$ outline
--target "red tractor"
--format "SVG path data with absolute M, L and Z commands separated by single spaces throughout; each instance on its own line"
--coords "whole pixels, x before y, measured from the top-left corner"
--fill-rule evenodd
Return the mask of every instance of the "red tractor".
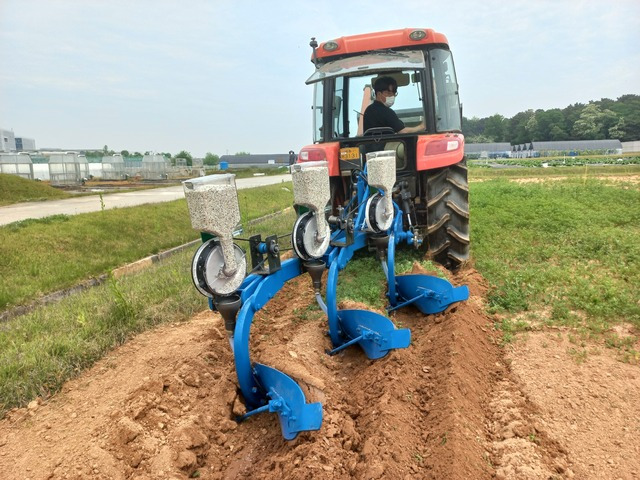
M 313 49 L 312 61 L 316 68 L 306 83 L 314 85 L 313 118 L 314 143 L 300 150 L 298 162 L 327 160 L 329 170 L 332 214 L 349 207 L 349 202 L 355 195 L 355 178 L 363 166 L 367 153 L 382 150 L 396 150 L 396 183 L 393 190 L 393 199 L 402 210 L 405 229 L 413 232 L 415 245 L 425 244 L 432 259 L 453 270 L 469 259 L 469 221 L 467 169 L 464 154 L 464 138 L 461 132 L 462 115 L 453 60 L 446 36 L 429 29 L 407 29 L 396 30 L 343 37 L 319 44 L 313 38 L 310 44 Z M 375 99 L 373 86 L 378 77 L 392 77 L 397 85 L 397 95 L 392 109 L 407 128 L 424 125 L 418 133 L 398 133 L 392 128 L 371 128 L 364 132 L 364 111 Z

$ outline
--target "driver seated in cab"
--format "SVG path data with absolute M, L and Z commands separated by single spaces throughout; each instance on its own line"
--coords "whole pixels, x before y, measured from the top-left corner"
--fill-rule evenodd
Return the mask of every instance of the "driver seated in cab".
M 395 112 L 390 107 L 394 104 L 395 98 L 398 94 L 397 89 L 397 83 L 395 79 L 387 76 L 377 78 L 373 86 L 375 94 L 375 101 L 370 104 L 364 112 L 363 129 L 365 135 L 369 129 L 374 128 L 387 127 L 393 129 L 394 132 L 402 134 L 419 132 L 425 130 L 425 125 L 422 123 L 414 127 L 406 127 Z

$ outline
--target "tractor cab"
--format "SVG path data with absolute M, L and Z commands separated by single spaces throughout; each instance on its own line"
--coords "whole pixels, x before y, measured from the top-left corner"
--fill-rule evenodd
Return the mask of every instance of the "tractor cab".
M 464 139 L 461 133 L 461 109 L 453 58 L 445 36 L 430 29 L 404 29 L 338 38 L 319 45 L 312 39 L 314 71 L 306 83 L 314 86 L 313 105 L 313 144 L 302 148 L 298 162 L 326 160 L 328 164 L 331 186 L 331 204 L 333 213 L 351 199 L 353 191 L 352 173 L 362 169 L 368 153 L 379 151 L 396 151 L 396 188 L 394 192 L 406 215 L 405 223 L 411 226 L 419 237 L 427 239 L 438 223 L 447 224 L 450 216 L 441 218 L 449 212 L 443 210 L 440 214 L 429 210 L 429 198 L 448 189 L 444 184 L 434 185 L 429 179 L 442 169 L 458 165 L 463 168 L 463 186 L 466 190 L 466 166 L 463 162 Z M 379 77 L 392 77 L 397 84 L 397 95 L 391 108 L 406 128 L 424 125 L 425 129 L 414 133 L 398 133 L 392 128 L 382 127 L 365 129 L 364 118 L 366 109 L 375 101 L 374 84 Z M 466 243 L 466 248 L 457 248 L 455 253 L 449 250 L 450 234 L 440 234 L 428 241 L 445 254 L 437 259 L 448 266 L 457 266 L 468 257 L 468 218 L 456 242 Z M 464 204 L 461 209 L 468 217 L 468 207 Z

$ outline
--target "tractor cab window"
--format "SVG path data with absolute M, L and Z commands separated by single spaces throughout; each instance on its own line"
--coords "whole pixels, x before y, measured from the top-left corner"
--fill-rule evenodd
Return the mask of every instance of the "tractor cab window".
M 375 97 L 372 87 L 374 81 L 380 76 L 390 75 L 397 79 L 398 87 L 398 95 L 393 109 L 406 126 L 419 125 L 424 114 L 423 91 L 424 72 L 427 64 L 424 52 L 420 50 L 395 52 L 393 51 L 371 52 L 330 61 L 319 65 L 306 83 L 315 85 L 314 108 L 314 142 L 322 142 L 334 139 L 359 137 L 363 135 L 362 127 L 364 110 L 373 102 Z
M 458 86 L 452 56 L 450 51 L 441 49 L 435 49 L 430 52 L 431 65 L 433 84 L 435 109 L 436 115 L 436 131 L 440 132 L 461 130 L 461 116 L 458 92 Z
M 364 111 L 375 99 L 375 93 L 373 89 L 373 85 L 379 76 L 391 76 L 396 79 L 398 86 L 397 94 L 393 107 L 391 107 L 406 126 L 414 126 L 420 124 L 424 116 L 423 100 L 421 78 L 417 71 L 403 71 L 399 72 L 382 72 L 377 74 L 355 77 L 348 77 L 349 104 L 348 115 L 348 137 L 358 137 L 363 136 L 363 123 Z
M 339 77 L 335 79 L 334 93 L 331 102 L 331 109 L 332 113 L 331 117 L 332 131 L 332 137 L 337 138 L 345 136 L 345 131 L 343 117 L 343 107 L 345 95 L 345 77 Z
M 314 88 L 314 101 L 312 107 L 314 113 L 313 118 L 313 138 L 315 143 L 324 142 L 323 131 L 323 110 L 324 86 L 323 82 L 316 82 Z

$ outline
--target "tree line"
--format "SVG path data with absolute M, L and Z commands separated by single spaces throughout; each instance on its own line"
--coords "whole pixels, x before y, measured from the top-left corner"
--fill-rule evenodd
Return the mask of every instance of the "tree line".
M 616 101 L 606 98 L 584 104 L 578 102 L 563 109 L 556 108 L 547 110 L 540 109 L 536 110 L 531 109 L 518 113 L 510 118 L 497 114 L 483 118 L 473 117 L 469 119 L 463 116 L 462 129 L 467 143 L 482 143 L 507 142 L 514 145 L 537 141 L 586 140 L 617 139 L 624 141 L 640 140 L 640 95 L 628 94 L 619 97 Z

